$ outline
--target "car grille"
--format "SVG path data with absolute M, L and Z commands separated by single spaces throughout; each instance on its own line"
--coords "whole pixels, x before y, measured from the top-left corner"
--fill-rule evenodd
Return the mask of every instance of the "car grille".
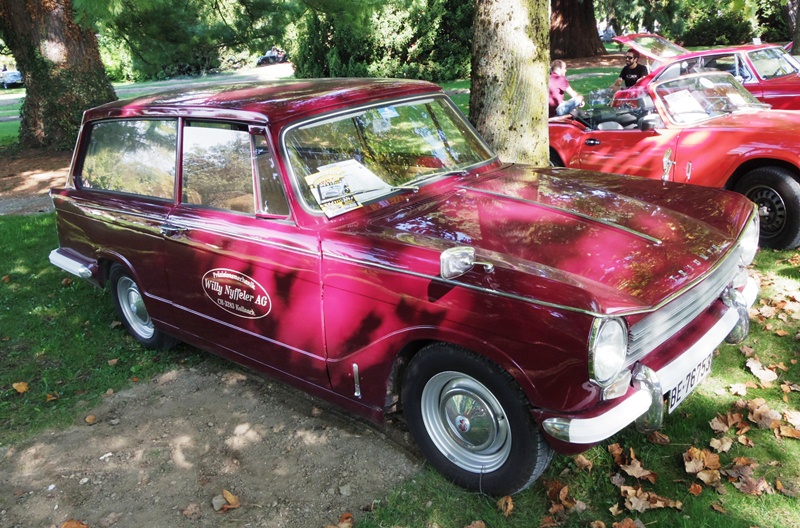
M 715 300 L 732 280 L 736 274 L 739 262 L 739 250 L 734 250 L 698 283 L 664 306 L 641 320 L 630 328 L 627 361 L 629 365 L 639 359 L 666 341 L 686 326 Z

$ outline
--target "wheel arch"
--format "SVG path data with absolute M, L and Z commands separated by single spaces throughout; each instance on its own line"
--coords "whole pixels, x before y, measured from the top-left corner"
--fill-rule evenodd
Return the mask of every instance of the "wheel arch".
M 800 168 L 788 161 L 772 158 L 756 158 L 747 160 L 736 168 L 726 182 L 724 188 L 727 190 L 734 190 L 744 176 L 753 170 L 765 167 L 777 167 L 782 168 L 790 172 L 795 180 L 800 184 Z

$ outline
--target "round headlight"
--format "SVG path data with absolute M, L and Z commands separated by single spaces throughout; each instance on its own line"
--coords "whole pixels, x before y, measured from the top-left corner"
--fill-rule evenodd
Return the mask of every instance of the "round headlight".
M 751 220 L 745 228 L 740 239 L 740 245 L 742 249 L 742 257 L 743 265 L 746 266 L 750 264 L 754 259 L 757 251 L 760 231 L 760 223 L 758 214 L 754 214 Z
M 591 375 L 593 380 L 601 386 L 606 386 L 613 382 L 624 366 L 627 348 L 627 333 L 626 328 L 622 320 L 614 318 L 612 319 L 597 319 L 594 324 L 592 338 L 590 344 Z

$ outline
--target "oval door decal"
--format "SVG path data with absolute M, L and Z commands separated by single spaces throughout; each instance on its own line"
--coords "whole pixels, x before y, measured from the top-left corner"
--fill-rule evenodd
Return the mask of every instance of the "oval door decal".
M 202 279 L 202 286 L 206 295 L 213 303 L 227 312 L 239 317 L 254 319 L 262 318 L 271 312 L 271 300 L 264 287 L 252 278 L 234 270 L 221 268 L 207 271 Z

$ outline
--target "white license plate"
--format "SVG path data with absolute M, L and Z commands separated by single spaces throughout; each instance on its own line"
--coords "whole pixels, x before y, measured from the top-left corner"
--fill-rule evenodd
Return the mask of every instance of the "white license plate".
M 671 413 L 710 373 L 713 354 L 713 352 L 697 364 L 682 377 L 678 383 L 667 391 L 666 395 L 669 399 L 668 412 Z

